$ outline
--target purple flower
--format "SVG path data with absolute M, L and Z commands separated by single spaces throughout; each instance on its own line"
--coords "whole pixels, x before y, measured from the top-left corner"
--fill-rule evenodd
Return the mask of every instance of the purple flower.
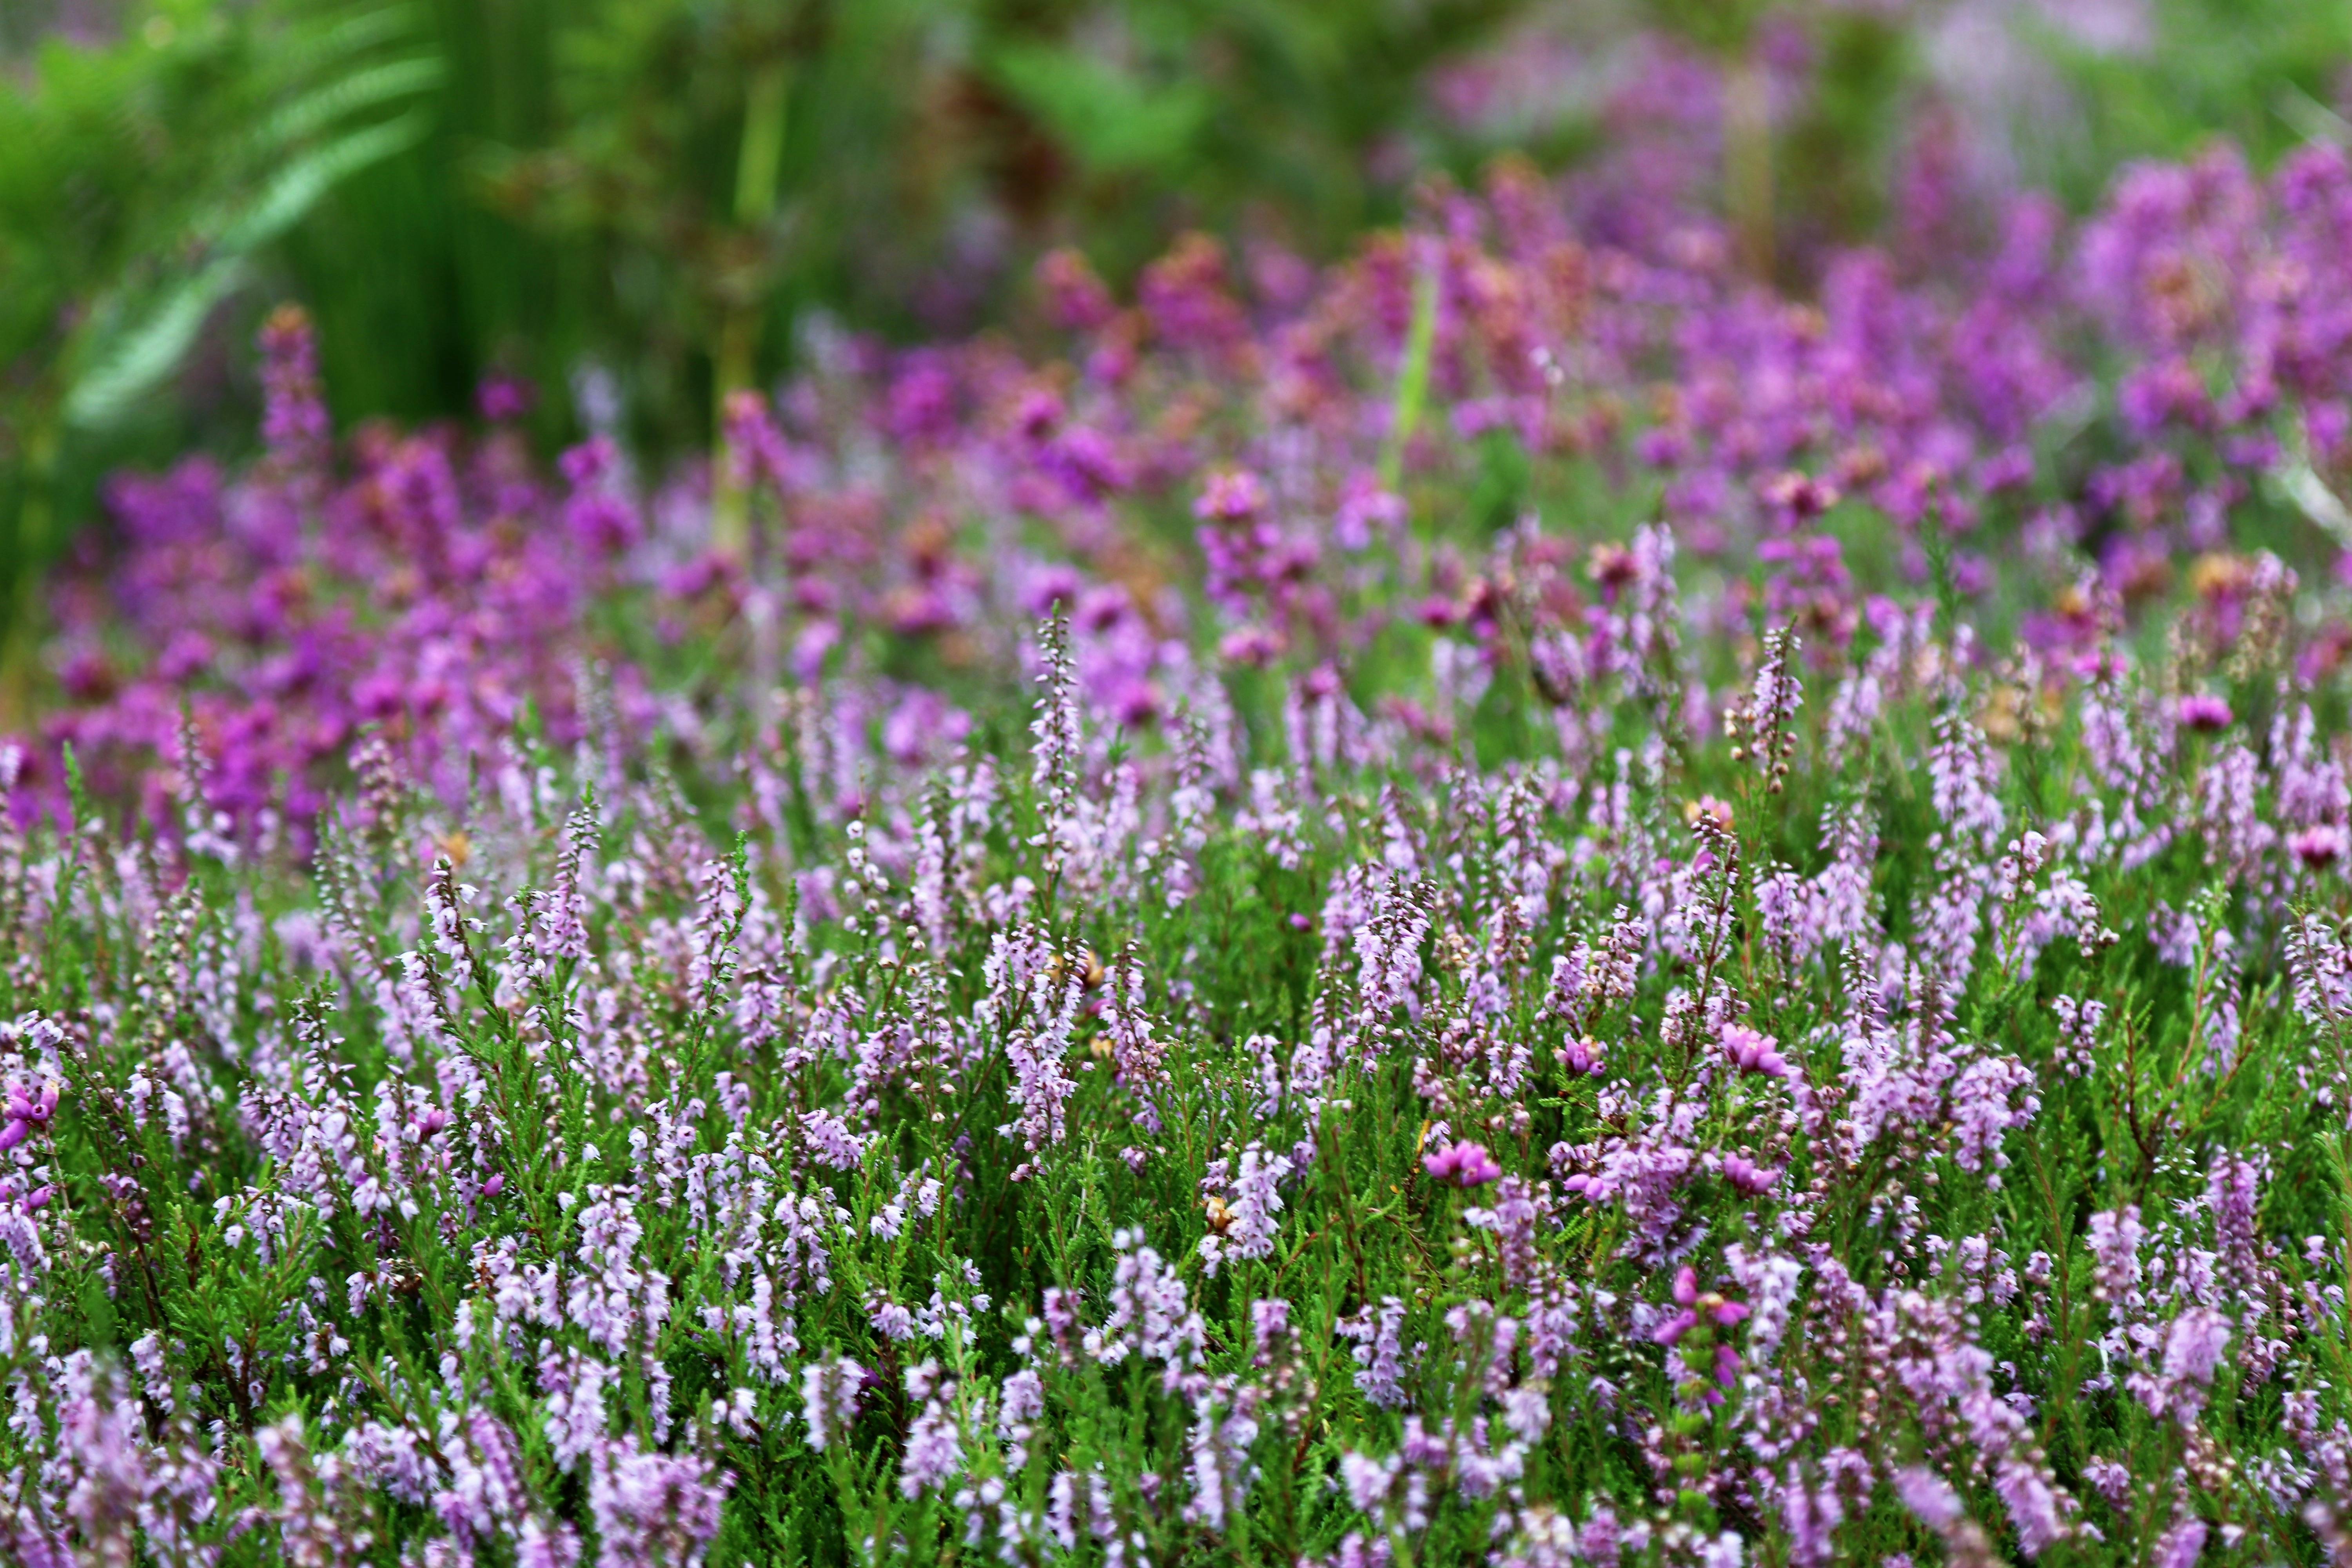
M 810 1363 L 802 1374 L 803 1415 L 807 1430 L 806 1440 L 811 1447 L 822 1452 L 832 1443 L 845 1437 L 857 1415 L 860 1394 L 867 1376 L 864 1368 L 855 1361 L 845 1359 Z
M 1388 1409 L 1401 1408 L 1406 1402 L 1402 1382 L 1404 1370 L 1402 1333 L 1406 1310 L 1401 1299 L 1385 1296 L 1377 1311 L 1368 1304 L 1360 1312 L 1338 1320 L 1333 1328 L 1338 1336 L 1354 1341 L 1353 1357 L 1360 1369 L 1353 1377 L 1356 1386 L 1373 1405 Z
M 1601 1044 L 1589 1036 L 1569 1039 L 1562 1047 L 1561 1058 L 1563 1068 L 1572 1076 L 1601 1076 L 1607 1070 Z
M 1700 1291 L 1696 1269 L 1686 1264 L 1677 1273 L 1672 1294 L 1680 1309 L 1652 1330 L 1653 1342 L 1670 1349 L 1669 1364 L 1679 1363 L 1684 1377 L 1696 1381 L 1703 1391 L 1685 1389 L 1709 1406 L 1723 1404 L 1724 1392 L 1737 1387 L 1741 1358 L 1733 1344 L 1714 1338 L 1715 1330 L 1732 1328 L 1749 1316 L 1749 1308 L 1713 1291 Z M 1700 1338 L 1692 1345 L 1682 1342 L 1696 1331 L 1701 1331 Z M 1704 1386 L 1710 1377 L 1716 1387 Z
M 1829 510 L 1842 499 L 1836 484 L 1793 470 L 1780 473 L 1760 484 L 1758 490 L 1783 528 L 1794 528 Z
M 589 1502 L 600 1541 L 600 1564 L 698 1563 L 719 1526 L 721 1510 L 732 1479 L 696 1456 L 642 1451 L 633 1436 L 625 1442 L 600 1439 L 591 1457 Z
M 2208 693 L 2192 693 L 2182 696 L 2178 701 L 2177 713 L 2179 722 L 2189 731 L 2203 733 L 2217 732 L 2227 728 L 2232 721 L 2232 712 L 2225 699 Z
M 1504 1173 L 1484 1146 L 1475 1142 L 1455 1142 L 1439 1153 L 1426 1156 L 1423 1161 L 1424 1169 L 1433 1179 L 1465 1188 L 1480 1186 L 1496 1181 Z
M 1730 1025 L 1723 1029 L 1718 1040 L 1727 1056 L 1741 1070 L 1774 1078 L 1786 1078 L 1791 1075 L 1791 1065 L 1780 1052 L 1776 1039 L 1745 1026 Z
M 1257 1348 L 1254 1364 L 1264 1366 L 1270 1363 L 1293 1332 L 1290 1324 L 1291 1303 L 1282 1299 L 1258 1299 L 1252 1301 L 1250 1310 L 1254 1340 Z
M 937 1361 L 928 1361 L 907 1369 L 903 1380 L 909 1402 L 920 1401 L 921 1407 L 908 1429 L 900 1468 L 899 1490 L 909 1500 L 940 1488 L 961 1471 L 965 1463 L 961 1434 L 956 1419 L 957 1382 L 945 1376 Z
M 496 424 L 519 419 L 529 413 L 536 402 L 536 387 L 528 381 L 501 372 L 493 372 L 477 385 L 477 409 L 484 420 Z
M 2195 1102 L 2252 1074 L 2293 1082 L 2306 1122 L 2341 1110 L 2298 1043 L 2352 1018 L 2352 955 L 2335 894 L 2352 863 L 2352 758 L 2329 692 L 2352 658 L 2352 559 L 2232 552 L 2231 509 L 2305 452 L 2318 504 L 2352 462 L 2352 157 L 2313 148 L 2263 177 L 2225 156 L 2128 172 L 2083 240 L 2029 202 L 1997 251 L 1961 256 L 1934 132 L 1916 138 L 1890 245 L 1823 257 L 1807 303 L 1731 262 L 1705 202 L 1721 149 L 1714 63 L 1648 58 L 1589 168 L 1418 199 L 1408 225 L 1327 274 L 1232 280 L 1213 242 L 1186 241 L 1120 306 L 1072 251 L 1039 272 L 1061 344 L 992 337 L 907 350 L 821 330 L 789 383 L 725 401 L 720 457 L 665 478 L 583 383 L 583 445 L 539 464 L 518 430 L 333 428 L 300 317 L 268 333 L 262 458 L 124 479 L 53 580 L 40 736 L 0 750 L 0 924 L 30 934 L 8 969 L 29 997 L 64 941 L 72 1016 L 0 1018 L 0 1251 L 21 1484 L 0 1541 L 27 1563 L 189 1559 L 250 1531 L 289 1558 L 688 1568 L 711 1553 L 730 1468 L 790 1462 L 856 1489 L 858 1550 L 1107 1560 L 1239 1529 L 1264 1466 L 1320 1444 L 1339 1505 L 1317 1568 L 1378 1568 L 1482 1520 L 1498 1568 L 1763 1561 L 1802 1568 L 1902 1545 L 1960 1564 L 2126 1538 L 2164 1568 L 2287 1535 L 2336 1552 L 2346 1489 L 2313 1334 L 2345 1246 L 2317 1237 L 2299 1265 L 2261 1217 L 2291 1127 L 2195 1169 L 2175 1125 L 2130 1196 L 2062 1240 L 1993 1226 L 2009 1133 L 2106 1101 L 2158 962 L 2203 997 Z M 213 1207 L 193 1268 L 287 1279 L 281 1335 L 199 1341 L 141 1322 L 121 1364 L 73 1350 L 82 1305 L 185 1325 L 177 1194 Z M 1554 457 L 1609 485 L 1656 486 L 1660 518 L 1614 544 L 1559 526 Z M 2009 1040 L 1987 1036 L 1985 1002 L 2074 959 L 2129 949 Z M 1570 1497 L 1540 1447 L 1552 1430 L 1623 1432 L 1644 1463 Z M 1302 1006 L 1259 1009 L 1222 951 L 1251 928 L 1299 950 Z M 1427 1116 L 1412 1234 L 1350 1161 Z M 289 1378 L 350 1394 L 251 1431 L 242 1480 L 198 1419 L 289 1407 Z M 2045 438 L 2080 405 L 2104 458 L 2046 510 Z M 1447 499 L 1515 443 L 1534 464 L 1514 518 Z M 2242 728 L 2217 659 L 2252 646 L 2286 686 Z M 982 1286 L 1054 1265 L 1008 1350 Z M 2023 612 L 2014 647 L 1928 590 L 1933 555 L 1962 595 Z M 1738 1534 L 1674 1526 L 1653 1507 L 1681 1489 L 1737 1506 Z M 2112 1171 L 2061 1162 L 2058 1214 L 2121 1202 Z M 2132 1415 L 2063 1468 L 2042 1435 L 2078 1429 L 2084 1401 Z M 415 1332 L 397 1388 L 365 1374 L 378 1316 Z M 2163 1470 L 2243 1470 L 2225 1524 Z M 711 551 L 713 489 L 747 500 L 757 547 Z M 730 1506 L 730 1554 L 785 1552 L 748 1497 Z M 2280 1436 L 2201 1416 L 2240 1390 L 2281 1408 Z M 2083 760 L 2067 802 L 2017 788 L 2045 752 Z M 1861 1368 L 1850 1421 L 1811 1418 L 1837 1368 Z M 1853 558 L 1824 521 L 1850 508 L 1888 536 Z M 2117 650 L 2192 649 L 2186 686 Z M 2263 1000 L 2281 953 L 2299 1020 Z M 672 1378 L 680 1343 L 725 1384 Z M 1868 784 L 1916 773 L 1914 810 Z
M 2193 1515 L 2184 1515 L 2158 1541 L 2153 1560 L 2157 1568 L 2195 1568 L 2208 1537 L 2208 1525 Z
M 2219 1366 L 2231 1331 L 2228 1319 L 2209 1309 L 2195 1308 L 2184 1313 L 2175 1323 L 2168 1338 L 2164 1363 L 2165 1376 L 2209 1384 Z
M 1927 1528 L 1940 1535 L 1948 1531 L 1963 1519 L 1961 1500 L 1952 1487 L 1939 1476 L 1923 1468 L 1914 1467 L 1899 1470 L 1895 1477 L 1895 1490 L 1904 1506 Z
M 1113 317 L 1117 304 L 1081 250 L 1066 247 L 1048 252 L 1037 264 L 1034 277 L 1045 296 L 1050 315 L 1055 325 L 1066 331 L 1086 331 L 1099 328 Z
M 2338 863 L 2352 847 L 2352 835 L 2342 826 L 2326 824 L 2298 828 L 2288 835 L 2287 846 L 2303 864 L 2314 871 L 2323 870 Z
M 11 1089 L 7 1095 L 5 1107 L 5 1124 L 0 1126 L 0 1153 L 11 1150 L 26 1141 L 36 1128 L 46 1125 L 53 1117 L 58 1098 L 58 1086 L 52 1080 L 36 1090 Z
M 1195 515 L 1202 521 L 1232 524 L 1250 522 L 1261 515 L 1268 503 L 1263 482 L 1254 474 L 1244 470 L 1221 470 L 1211 474 L 1194 508 Z
M 1722 1163 L 1722 1172 L 1727 1180 L 1739 1192 L 1749 1196 L 1760 1195 L 1770 1191 L 1778 1184 L 1780 1173 L 1777 1170 L 1759 1166 L 1742 1155 L 1732 1154 L 1725 1157 Z
M 314 456 L 331 433 L 331 418 L 320 393 L 316 341 L 308 314 L 299 306 L 286 303 L 274 310 L 259 334 L 264 363 L 262 376 L 266 397 L 263 428 L 264 441 L 282 462 L 297 463 Z
M 2166 1337 L 2160 1369 L 2154 1377 L 2137 1373 L 2126 1381 L 2152 1415 L 2162 1415 L 2169 1412 L 2185 1426 L 2193 1424 L 2203 1408 L 2231 1335 L 2230 1320 L 2210 1308 L 2191 1307 L 2176 1318 Z
M 1254 1143 L 1240 1152 L 1237 1171 L 1229 1184 L 1230 1198 L 1213 1192 L 1208 1195 L 1213 1232 L 1202 1237 L 1200 1248 L 1207 1275 L 1215 1277 L 1225 1256 L 1258 1260 L 1272 1256 L 1279 1235 L 1276 1216 L 1285 1206 L 1278 1185 L 1293 1168 L 1291 1160 Z M 1227 1161 L 1213 1162 L 1208 1187 L 1226 1187 Z
M 1654 1342 L 1673 1347 L 1704 1319 L 1718 1327 L 1733 1327 L 1749 1316 L 1748 1306 L 1728 1300 L 1718 1293 L 1699 1291 L 1696 1268 L 1685 1264 L 1677 1273 L 1672 1292 L 1673 1299 L 1681 1309 L 1652 1332 Z
M 52 1119 L 58 1099 L 58 1086 L 53 1081 L 45 1083 L 38 1090 L 11 1089 L 6 1100 L 5 1113 L 10 1119 L 36 1124 L 45 1124 Z

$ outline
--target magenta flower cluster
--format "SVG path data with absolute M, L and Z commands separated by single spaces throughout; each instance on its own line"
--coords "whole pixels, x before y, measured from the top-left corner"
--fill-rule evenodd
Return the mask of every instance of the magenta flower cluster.
M 832 339 L 775 401 L 748 394 L 728 411 L 730 479 L 754 492 L 751 558 L 709 553 L 705 479 L 653 485 L 597 434 L 539 473 L 508 426 L 478 441 L 373 427 L 332 448 L 306 329 L 289 312 L 265 336 L 268 458 L 234 476 L 205 458 L 111 487 L 114 550 L 97 536 L 57 592 L 52 663 L 67 699 L 24 763 L 44 799 L 62 799 L 58 745 L 70 742 L 92 783 L 166 819 L 181 710 L 191 706 L 215 769 L 209 795 L 236 823 L 266 817 L 300 840 L 359 741 L 376 736 L 449 800 L 523 718 L 564 747 L 598 726 L 663 727 L 708 757 L 715 726 L 677 687 L 705 648 L 747 670 L 753 689 L 879 664 L 911 680 L 874 689 L 894 761 L 933 762 L 963 724 L 940 674 L 1007 668 L 1011 625 L 1066 606 L 1087 694 L 1136 731 L 1165 722 L 1201 661 L 1344 667 L 1396 626 L 1435 630 L 1469 655 L 1429 700 L 1387 693 L 1393 714 L 1443 731 L 1477 674 L 1516 646 L 1563 700 L 1591 682 L 1601 623 L 1648 613 L 1624 597 L 1637 546 L 1622 527 L 1574 547 L 1538 530 L 1498 577 L 1481 550 L 1541 500 L 1528 471 L 1575 473 L 1663 516 L 1685 563 L 1728 573 L 1737 588 L 1710 615 L 1790 626 L 1817 667 L 1884 627 L 1856 563 L 1912 593 L 1946 592 L 2000 614 L 2046 662 L 2090 658 L 2120 615 L 2187 586 L 2204 605 L 2202 636 L 2233 639 L 2272 593 L 2231 521 L 2252 511 L 2333 554 L 2352 446 L 2352 262 L 2339 239 L 2352 205 L 2352 160 L 2315 147 L 2260 180 L 2231 153 L 2126 172 L 2106 206 L 2075 232 L 2031 195 L 1986 217 L 1987 243 L 1939 247 L 1931 266 L 1864 250 L 1828 257 L 1816 304 L 1797 304 L 1747 279 L 1703 218 L 1655 205 L 1674 185 L 1628 158 L 1559 189 L 1507 163 L 1478 191 L 1433 195 L 1420 221 L 1323 273 L 1258 253 L 1246 273 L 1197 236 L 1150 268 L 1125 310 L 1074 255 L 1055 256 L 1036 286 L 1051 335 L 1022 353 L 1000 338 L 902 352 Z M 2178 723 L 2203 734 L 2229 726 L 2229 700 L 2201 688 L 2179 694 Z M 2329 628 L 2302 654 L 2315 675 L 2341 662 L 2352 634 Z M 1441 492 L 1476 499 L 1467 528 L 1432 527 Z M 2065 443 L 2063 468 L 2037 467 L 2036 441 Z M 1189 539 L 1168 537 L 1166 502 L 1190 510 Z M 1528 637 L 1532 610 L 1560 626 Z
M 1427 1173 L 1438 1182 L 1467 1188 L 1486 1185 L 1499 1179 L 1503 1171 L 1484 1147 L 1476 1142 L 1465 1142 L 1452 1144 L 1443 1151 L 1426 1156 L 1423 1163 Z
M 37 1089 L 12 1089 L 8 1091 L 5 1108 L 5 1125 L 0 1125 L 0 1152 L 14 1149 L 51 1120 L 57 1109 L 58 1091 L 56 1082 L 47 1082 Z

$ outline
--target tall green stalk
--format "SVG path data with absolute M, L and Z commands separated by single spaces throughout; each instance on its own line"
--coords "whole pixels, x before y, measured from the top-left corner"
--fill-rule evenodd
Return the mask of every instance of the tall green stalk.
M 750 510 L 748 494 L 729 471 L 725 450 L 725 412 L 731 396 L 752 386 L 766 304 L 764 286 L 728 303 L 720 321 L 713 360 L 713 488 L 712 545 L 719 552 L 740 561 L 750 553 Z M 764 229 L 774 215 L 789 99 L 789 61 L 780 58 L 762 66 L 749 84 L 732 208 L 737 227 L 753 236 Z
M 1775 260 L 1773 150 L 1769 80 L 1753 43 L 1725 60 L 1724 96 L 1724 160 L 1726 208 L 1737 238 L 1743 265 L 1753 278 L 1769 279 Z
M 39 584 L 49 553 L 58 446 L 56 421 L 45 412 L 34 416 L 14 479 L 7 557 L 0 565 L 0 733 L 22 731 L 32 712 L 39 633 Z

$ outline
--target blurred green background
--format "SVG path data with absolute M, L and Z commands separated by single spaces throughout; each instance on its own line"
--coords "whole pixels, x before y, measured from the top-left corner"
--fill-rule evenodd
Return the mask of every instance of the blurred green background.
M 1718 68 L 1726 121 L 1763 131 L 1719 187 L 1749 262 L 1804 288 L 1801 247 L 1866 237 L 1884 216 L 1896 156 L 1925 125 L 1958 120 L 2009 178 L 2088 205 L 2120 162 L 2230 135 L 2261 163 L 2303 140 L 2352 135 L 2340 116 L 2352 5 L 2290 0 L 1965 0 L 1908 5 L 1874 0 L 6 0 L 0 23 L 0 635 L 20 651 L 37 616 L 39 572 L 93 515 L 101 477 L 118 464 L 250 444 L 255 397 L 246 345 L 268 304 L 299 299 L 318 321 L 328 391 L 339 421 L 466 416 L 483 375 L 503 370 L 541 388 L 531 429 L 548 446 L 575 434 L 587 375 L 651 465 L 706 450 L 717 398 L 783 371 L 814 320 L 908 340 L 1009 318 L 1029 263 L 1045 247 L 1076 244 L 1117 283 L 1192 226 L 1323 259 L 1403 210 L 1414 181 L 1515 150 L 1562 172 L 1600 152 L 1607 96 L 1661 36 Z M 1792 50 L 1805 58 L 1801 101 L 1767 102 L 1760 74 Z

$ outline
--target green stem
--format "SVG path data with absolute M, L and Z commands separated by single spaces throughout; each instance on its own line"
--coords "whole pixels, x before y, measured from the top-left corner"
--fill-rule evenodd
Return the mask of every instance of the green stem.
M 1435 335 L 1438 279 L 1434 267 L 1418 278 L 1404 357 L 1399 374 L 1390 438 L 1381 458 L 1380 473 L 1382 488 L 1393 493 L 1399 491 L 1407 446 L 1415 431 L 1425 403 Z
M 13 537 L 7 541 L 4 566 L 0 566 L 0 733 L 26 728 L 31 716 L 37 661 L 40 577 L 51 552 L 55 483 L 58 452 L 58 430 L 54 418 L 37 416 L 30 424 L 13 486 Z
M 1774 265 L 1774 184 L 1769 80 L 1752 47 L 1727 61 L 1724 86 L 1724 120 L 1726 203 L 1745 266 L 1753 278 L 1769 280 Z
M 721 319 L 714 355 L 713 418 L 713 547 L 739 560 L 748 554 L 750 529 L 749 494 L 729 476 L 725 449 L 725 413 L 730 398 L 753 384 L 757 348 L 764 319 L 764 300 L 748 299 L 729 306 Z M 733 216 L 737 227 L 751 232 L 764 227 L 774 214 L 789 98 L 788 61 L 778 58 L 760 67 L 750 82 L 738 160 Z

